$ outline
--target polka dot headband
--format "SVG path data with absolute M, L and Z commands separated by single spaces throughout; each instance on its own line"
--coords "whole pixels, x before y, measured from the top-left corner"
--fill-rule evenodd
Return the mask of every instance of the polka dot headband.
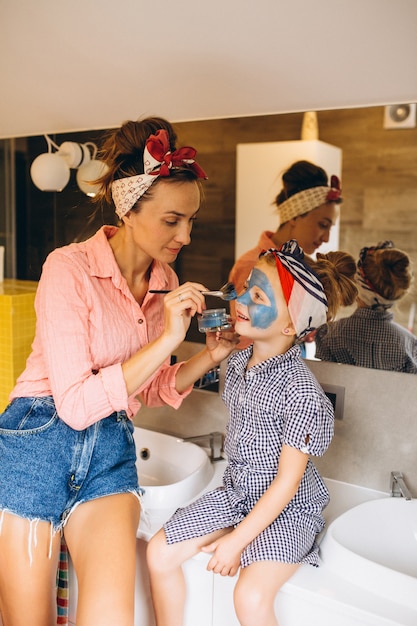
M 187 167 L 195 172 L 197 178 L 207 178 L 206 174 L 194 159 L 197 151 L 191 147 L 183 147 L 172 152 L 170 151 L 168 131 L 161 129 L 147 139 L 143 157 L 144 173 L 115 180 L 112 184 L 112 196 L 118 217 L 121 219 L 127 212 L 131 210 L 139 198 L 146 192 L 159 176 L 170 177 L 172 170 L 183 167 Z
M 309 212 L 327 202 L 341 202 L 341 191 L 339 178 L 334 175 L 331 178 L 331 186 L 322 186 L 306 189 L 295 194 L 282 203 L 278 205 L 278 212 L 281 225 L 292 219 Z

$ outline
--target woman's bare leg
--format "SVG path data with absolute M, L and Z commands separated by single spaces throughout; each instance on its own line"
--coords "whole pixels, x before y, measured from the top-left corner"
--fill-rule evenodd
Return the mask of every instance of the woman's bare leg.
M 275 616 L 274 607 L 275 598 L 280 588 L 295 572 L 300 564 L 293 564 L 264 561 L 254 563 L 240 570 L 240 574 L 234 592 L 234 601 L 236 613 L 241 626 L 277 626 L 278 622 Z
M 4 512 L 0 536 L 0 612 L 5 626 L 56 626 L 56 579 L 60 545 L 60 534 L 56 533 L 51 536 L 51 523 L 43 521 L 32 521 Z
M 134 594 L 136 561 L 136 536 L 140 513 L 139 501 L 133 494 L 128 493 L 99 498 L 79 505 L 71 515 L 64 529 L 64 534 L 78 580 L 78 601 L 76 622 L 78 626 L 91 626 L 96 623 L 102 626 L 132 626 L 134 619 Z
M 157 626 L 183 626 L 186 595 L 186 587 L 183 572 L 181 567 L 184 562 L 199 552 L 203 546 L 208 544 L 228 532 L 229 529 L 220 530 L 205 536 L 168 545 L 166 541 L 165 531 L 162 529 L 150 540 L 147 551 L 147 559 L 151 586 L 152 598 Z

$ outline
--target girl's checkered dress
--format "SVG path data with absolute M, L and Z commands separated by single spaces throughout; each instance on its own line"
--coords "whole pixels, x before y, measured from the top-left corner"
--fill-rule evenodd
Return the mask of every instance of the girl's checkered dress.
M 230 412 L 225 444 L 228 463 L 221 487 L 205 494 L 189 506 L 177 510 L 164 526 L 168 544 L 205 535 L 219 529 L 237 525 L 248 513 L 276 476 L 282 444 L 286 444 L 314 456 L 322 456 L 333 437 L 334 416 L 332 406 L 314 377 L 302 360 L 299 346 L 294 346 L 288 351 L 246 370 L 247 363 L 252 351 L 251 347 L 236 353 L 228 361 L 223 398 Z M 299 488 L 295 496 L 276 519 L 246 547 L 241 556 L 241 567 L 264 560 L 318 565 L 318 548 L 314 539 L 324 526 L 322 511 L 329 501 L 329 494 L 313 463 L 309 460 Z

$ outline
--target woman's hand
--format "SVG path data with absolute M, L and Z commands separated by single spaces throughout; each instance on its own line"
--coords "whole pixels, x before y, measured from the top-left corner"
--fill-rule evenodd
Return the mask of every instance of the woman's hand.
M 205 299 L 201 292 L 206 290 L 204 285 L 197 283 L 187 282 L 164 296 L 165 333 L 177 338 L 179 343 L 183 341 L 188 330 L 192 319 L 197 312 L 201 314 L 205 306 Z
M 176 379 L 176 391 L 181 394 L 211 369 L 219 364 L 229 356 L 239 341 L 239 336 L 232 330 L 224 331 L 210 332 L 206 334 L 206 347 L 201 351 L 193 356 L 181 365 L 177 372 Z M 173 337 L 169 333 L 177 333 L 177 337 L 182 337 L 177 345 L 184 339 L 192 318 L 197 313 L 201 313 L 205 308 L 204 297 L 201 292 L 207 290 L 203 285 L 196 283 L 187 283 L 166 295 L 165 302 L 167 319 L 164 334 L 168 337 Z

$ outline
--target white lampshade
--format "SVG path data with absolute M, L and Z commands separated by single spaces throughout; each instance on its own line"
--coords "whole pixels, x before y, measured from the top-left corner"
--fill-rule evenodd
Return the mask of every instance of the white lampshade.
M 94 197 L 98 191 L 99 186 L 91 183 L 105 174 L 109 167 L 102 161 L 93 159 L 78 168 L 76 176 L 77 183 L 80 189 L 87 195 L 91 197 Z
M 59 148 L 58 154 L 63 157 L 67 163 L 69 167 L 75 169 L 86 163 L 90 161 L 91 155 L 89 150 L 88 143 L 84 144 L 77 143 L 75 142 L 67 141 L 63 142 Z
M 33 162 L 30 169 L 31 177 L 34 184 L 42 191 L 56 191 L 60 192 L 67 184 L 70 178 L 70 169 L 64 158 L 55 153 L 45 153 L 38 156 Z

